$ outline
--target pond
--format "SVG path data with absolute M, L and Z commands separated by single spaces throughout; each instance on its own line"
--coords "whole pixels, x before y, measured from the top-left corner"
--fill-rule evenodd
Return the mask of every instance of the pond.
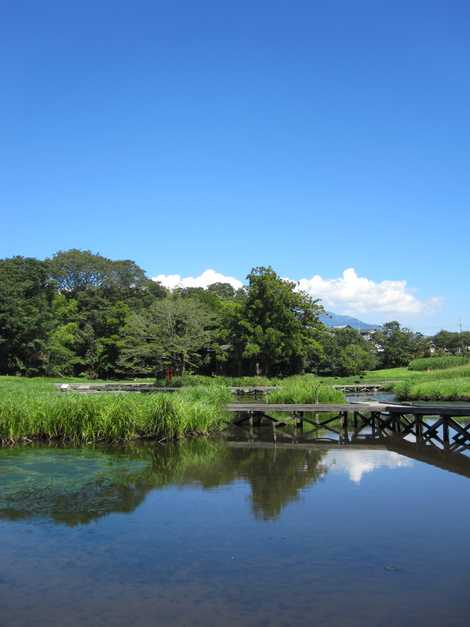
M 389 450 L 330 445 L 301 448 L 273 444 L 201 439 L 172 445 L 76 449 L 39 447 L 0 450 L 0 624 L 4 627 L 43 627 L 194 625 L 367 627 L 384 626 L 466 627 L 470 622 L 470 535 L 468 531 L 470 504 L 468 479 Z

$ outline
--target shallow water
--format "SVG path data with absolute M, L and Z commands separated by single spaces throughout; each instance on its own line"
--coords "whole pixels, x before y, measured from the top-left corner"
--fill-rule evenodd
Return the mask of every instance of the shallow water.
M 0 623 L 1 627 L 84 626 L 120 626 L 191 625 L 391 627 L 398 626 L 467 626 L 470 622 L 470 537 L 468 533 L 470 506 L 468 479 L 378 447 L 367 448 L 339 447 L 287 448 L 198 439 L 177 446 L 82 450 L 43 448 L 0 450 Z

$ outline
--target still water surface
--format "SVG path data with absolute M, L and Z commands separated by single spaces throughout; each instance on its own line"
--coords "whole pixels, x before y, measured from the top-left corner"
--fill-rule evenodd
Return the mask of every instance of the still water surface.
M 470 480 L 386 450 L 318 447 L 309 449 L 241 448 L 222 441 L 199 440 L 171 446 L 87 450 L 43 448 L 0 450 L 0 623 L 1 627 L 84 626 L 257 626 L 392 627 L 396 626 L 467 627 L 470 623 Z

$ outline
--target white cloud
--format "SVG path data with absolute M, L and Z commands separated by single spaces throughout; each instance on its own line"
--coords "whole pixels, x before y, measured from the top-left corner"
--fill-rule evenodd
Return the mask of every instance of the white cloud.
M 303 290 L 315 298 L 320 299 L 325 308 L 336 313 L 353 315 L 364 314 L 373 314 L 387 316 L 398 315 L 396 316 L 423 314 L 436 308 L 439 303 L 439 299 L 420 300 L 408 286 L 406 280 L 385 280 L 377 282 L 365 277 L 359 277 L 354 268 L 347 268 L 339 278 L 324 278 L 316 274 L 312 278 L 290 279 L 298 282 L 299 289 Z M 178 274 L 172 275 L 157 275 L 154 280 L 171 289 L 178 287 L 206 287 L 216 282 L 228 283 L 237 289 L 243 286 L 241 281 L 233 277 L 221 274 L 212 269 L 208 269 L 196 277 L 182 277 Z
M 329 471 L 336 471 L 347 474 L 352 482 L 359 484 L 364 474 L 365 474 L 381 468 L 394 469 L 408 467 L 412 465 L 412 461 L 394 452 L 389 451 L 355 450 L 329 450 L 321 462 L 327 467 Z
M 312 297 L 321 299 L 326 309 L 337 313 L 356 314 L 375 312 L 387 314 L 418 314 L 434 308 L 438 303 L 438 299 L 433 299 L 426 301 L 418 299 L 408 286 L 406 280 L 384 280 L 380 282 L 375 282 L 365 277 L 360 277 L 352 267 L 344 271 L 341 277 L 329 279 L 316 275 L 309 279 L 302 279 L 298 280 L 299 288 L 309 293 Z
M 228 283 L 237 290 L 243 286 L 242 282 L 235 278 L 221 274 L 212 269 L 206 269 L 203 273 L 196 277 L 182 277 L 178 274 L 172 275 L 159 275 L 153 278 L 153 280 L 158 282 L 170 289 L 180 288 L 199 287 L 205 288 L 215 283 Z

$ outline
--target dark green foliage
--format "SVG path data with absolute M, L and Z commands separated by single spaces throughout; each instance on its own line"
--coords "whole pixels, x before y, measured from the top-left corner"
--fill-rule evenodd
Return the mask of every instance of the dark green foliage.
M 121 363 L 132 371 L 139 370 L 139 372 L 152 374 L 162 372 L 168 367 L 183 375 L 187 368 L 198 369 L 214 348 L 217 325 L 217 315 L 205 303 L 175 295 L 156 302 L 149 309 L 131 315 L 125 330 L 126 338 Z
M 143 270 L 130 260 L 114 261 L 88 251 L 74 249 L 66 251 L 59 251 L 47 263 L 50 276 L 55 282 L 60 291 L 72 293 L 91 288 L 104 288 L 110 290 L 116 289 L 121 290 L 144 286 L 148 281 Z
M 408 365 L 412 359 L 425 354 L 427 344 L 423 336 L 408 329 L 402 328 L 396 320 L 383 325 L 380 331 L 374 334 L 374 340 L 380 348 L 380 367 L 385 368 L 394 368 Z
M 451 332 L 444 330 L 439 331 L 432 339 L 433 344 L 438 353 L 444 356 L 448 354 L 460 354 L 462 355 L 470 351 L 470 332 L 466 331 L 458 332 Z
M 393 322 L 365 336 L 351 328 L 331 329 L 320 322 L 321 305 L 299 290 L 295 283 L 281 279 L 271 267 L 256 267 L 248 274 L 248 286 L 237 290 L 227 284 L 213 284 L 208 289 L 194 288 L 177 289 L 171 292 L 148 278 L 135 262 L 128 260 L 112 260 L 92 252 L 73 249 L 59 252 L 46 261 L 17 257 L 0 261 L 0 374 L 63 376 L 81 376 L 89 378 L 127 378 L 150 376 L 164 379 L 167 368 L 171 367 L 178 378 L 190 373 L 208 377 L 218 376 L 239 377 L 248 376 L 283 377 L 306 372 L 329 375 L 358 375 L 377 366 L 387 368 L 408 364 L 413 358 L 425 355 L 430 345 L 423 337 Z M 466 335 L 442 332 L 433 339 L 438 350 L 462 352 L 470 340 Z
M 321 338 L 321 342 L 323 353 L 318 365 L 317 370 L 325 374 L 333 374 L 342 376 L 346 376 L 360 373 L 367 370 L 371 370 L 377 366 L 377 358 L 373 341 L 366 340 L 360 332 L 350 327 L 335 329 L 325 328 Z
M 0 260 L 0 371 L 4 373 L 16 373 L 28 375 L 38 374 L 45 371 L 47 364 L 47 346 L 48 338 L 53 327 L 52 306 L 54 291 L 48 280 L 48 274 L 44 262 L 29 258 L 15 257 L 10 259 Z
M 281 279 L 271 268 L 258 267 L 253 269 L 247 278 L 249 282 L 247 297 L 240 310 L 239 326 L 243 347 L 242 355 L 253 374 L 277 375 L 303 371 L 309 360 L 318 349 L 316 337 L 318 329 L 322 326 L 317 317 L 324 309 L 306 294 L 295 289 L 296 285 L 292 282 Z

